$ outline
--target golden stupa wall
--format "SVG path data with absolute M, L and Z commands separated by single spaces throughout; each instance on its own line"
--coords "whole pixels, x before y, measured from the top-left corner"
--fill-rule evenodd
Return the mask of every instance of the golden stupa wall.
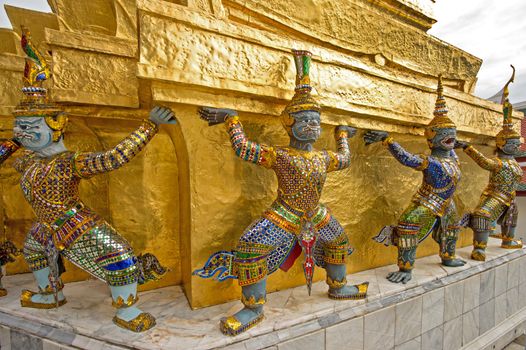
M 53 66 L 52 95 L 72 116 L 65 143 L 72 149 L 101 150 L 112 146 L 133 129 L 155 104 L 169 105 L 176 112 L 179 125 L 165 127 L 142 154 L 121 170 L 84 182 L 82 190 L 87 203 L 103 214 L 132 244 L 137 252 L 154 251 L 171 270 L 166 279 L 147 288 L 182 284 L 192 307 L 201 307 L 236 298 L 239 292 L 235 280 L 220 283 L 191 276 L 191 271 L 203 265 L 209 255 L 217 250 L 233 248 L 242 230 L 268 206 L 275 196 L 276 180 L 272 172 L 243 162 L 233 155 L 224 126 L 209 127 L 197 117 L 197 107 L 203 105 L 238 109 L 248 135 L 257 141 L 273 144 L 287 144 L 286 132 L 281 128 L 278 116 L 293 94 L 294 70 L 290 48 L 303 48 L 314 52 L 311 76 L 316 96 L 323 106 L 324 132 L 316 147 L 334 148 L 333 131 L 337 124 L 348 124 L 362 129 L 386 129 L 413 153 L 427 150 L 422 127 L 429 121 L 434 105 L 437 74 L 445 74 L 445 94 L 452 118 L 457 123 L 460 137 L 480 145 L 484 153 L 492 153 L 491 143 L 501 121 L 500 106 L 472 96 L 481 60 L 425 33 L 434 22 L 430 13 L 431 0 L 242 0 L 98 0 L 94 1 L 54 0 L 52 15 L 6 6 L 14 30 L 0 30 L 0 137 L 10 137 L 11 111 L 18 101 L 24 61 L 18 38 L 20 23 L 30 27 L 35 41 L 48 54 Z M 351 272 L 394 263 L 397 251 L 374 243 L 371 239 L 383 225 L 394 224 L 416 189 L 422 175 L 398 164 L 381 145 L 364 146 L 360 134 L 350 141 L 353 156 L 351 169 L 329 175 L 322 197 L 345 228 L 356 250 L 347 264 Z M 34 218 L 18 187 L 18 175 L 9 167 L 11 160 L 0 168 L 0 235 L 21 243 Z M 463 176 L 456 201 L 461 211 L 473 209 L 488 177 L 461 153 Z M 279 271 L 269 278 L 269 290 L 277 290 L 305 283 L 299 263 L 286 274 Z M 438 252 L 430 238 L 417 252 L 421 256 Z M 88 277 L 68 264 L 67 282 Z M 8 268 L 11 273 L 27 271 L 22 259 Z M 470 244 L 470 232 L 462 232 L 461 245 Z M 315 278 L 324 278 L 319 268 Z

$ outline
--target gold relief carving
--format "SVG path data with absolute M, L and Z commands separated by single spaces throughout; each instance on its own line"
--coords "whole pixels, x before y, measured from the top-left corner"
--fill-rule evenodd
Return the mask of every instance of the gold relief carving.
M 21 49 L 20 41 L 21 31 L 21 27 L 24 26 L 30 29 L 33 42 L 38 44 L 38 48 L 41 50 L 42 54 L 47 55 L 48 46 L 45 37 L 45 31 L 49 29 L 59 29 L 58 17 L 54 13 L 45 13 L 7 5 L 5 5 L 5 9 L 13 29 L 12 31 L 18 34 L 16 46 Z M 25 57 L 24 53 L 20 50 L 21 57 Z
M 279 31 L 287 30 L 289 35 L 300 37 L 307 35 L 344 48 L 352 55 L 360 53 L 373 56 L 378 53 L 390 58 L 394 64 L 399 65 L 416 74 L 426 72 L 436 76 L 441 72 L 439 67 L 451 67 L 449 74 L 457 79 L 463 80 L 467 86 L 473 85 L 481 65 L 481 60 L 461 50 L 432 37 L 419 28 L 413 28 L 397 21 L 406 22 L 408 12 L 403 10 L 397 11 L 398 16 L 391 12 L 386 14 L 384 4 L 398 2 L 393 0 L 383 1 L 361 0 L 317 0 L 315 4 L 319 13 L 314 19 L 304 18 L 303 0 L 294 0 L 285 2 L 277 0 L 224 0 L 225 7 L 240 9 L 251 15 L 251 23 L 255 26 L 261 23 L 279 23 Z M 309 12 L 309 6 L 304 10 Z M 386 31 L 386 26 L 392 30 Z
M 54 13 L 58 15 L 61 26 L 64 30 L 101 34 L 115 36 L 117 30 L 117 26 L 115 4 L 115 0 L 92 0 L 88 1 L 68 0 L 50 0 L 49 4 Z
M 138 107 L 138 84 L 135 75 L 134 59 L 106 55 L 97 53 L 81 51 L 67 48 L 57 48 L 53 53 L 53 96 L 57 102 L 65 101 L 81 103 L 111 105 L 133 107 Z
M 293 76 L 292 66 L 281 50 L 276 50 L 274 42 L 282 46 L 294 45 L 285 37 L 266 36 L 258 38 L 264 45 L 255 47 L 249 39 L 262 35 L 251 29 L 244 32 L 223 22 L 209 22 L 210 26 L 216 27 L 224 34 L 215 34 L 185 22 L 196 22 L 201 24 L 198 19 L 185 19 L 174 9 L 172 14 L 178 21 L 152 16 L 145 12 L 141 17 L 141 62 L 139 66 L 139 75 L 144 78 L 156 80 L 169 80 L 180 83 L 194 84 L 197 79 L 207 88 L 226 89 L 237 92 L 242 96 L 248 93 L 262 97 L 272 97 L 275 101 L 269 101 L 266 108 L 262 108 L 261 113 L 272 113 L 276 104 L 284 103 L 291 94 L 286 89 Z M 402 81 L 389 67 L 381 71 L 374 67 L 366 67 L 351 56 L 320 49 L 313 58 L 317 68 L 312 71 L 313 84 L 317 87 L 318 99 L 323 105 L 342 115 L 354 113 L 387 119 L 390 123 L 402 123 L 408 125 L 426 125 L 430 119 L 435 96 L 434 86 L 435 79 L 413 77 Z M 500 109 L 493 104 L 458 91 L 450 87 L 451 81 L 446 79 L 446 97 L 450 103 L 451 115 L 461 131 L 472 135 L 481 134 L 493 137 L 497 130 Z M 182 92 L 174 96 L 163 95 L 167 102 L 194 103 L 195 99 Z M 254 113 L 254 109 L 242 103 L 229 107 Z M 150 4 L 147 11 L 155 12 L 155 6 Z M 158 41 L 149 40 L 153 36 L 158 36 Z M 206 78 L 202 79 L 202 72 L 206 72 Z M 167 90 L 174 89 L 165 85 Z M 164 52 L 158 51 L 161 46 Z M 223 35 L 231 32 L 231 36 Z
M 224 83 L 231 81 L 238 85 L 245 84 L 244 91 L 265 95 L 265 91 L 270 90 L 278 94 L 290 94 L 289 83 L 294 80 L 293 65 L 291 59 L 282 53 L 278 55 L 269 48 L 255 46 L 250 42 L 230 38 L 218 33 L 211 33 L 197 28 L 193 28 L 185 24 L 143 14 L 141 18 L 141 44 L 140 61 L 144 66 L 144 70 L 150 65 L 158 66 L 157 71 L 139 71 L 145 78 L 149 78 L 151 73 L 162 79 L 186 82 L 194 81 L 197 76 L 201 77 L 206 76 L 200 83 L 212 87 L 225 87 Z M 147 40 L 148 37 L 158 37 L 157 41 Z
M 7 53 L 15 55 L 24 56 L 20 43 L 20 39 L 15 33 L 14 31 L 6 28 L 0 28 L 0 54 Z M 3 67 L 3 65 L 0 66 Z

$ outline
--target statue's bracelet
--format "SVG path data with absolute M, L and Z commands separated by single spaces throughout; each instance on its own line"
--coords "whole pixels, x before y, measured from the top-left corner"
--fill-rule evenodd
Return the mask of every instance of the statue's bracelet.
M 227 115 L 224 120 L 228 125 L 229 126 L 236 124 L 239 122 L 239 117 L 237 115 L 231 116 L 232 115 Z
M 382 142 L 383 145 L 386 146 L 390 145 L 390 144 L 394 143 L 394 139 L 393 138 L 388 136 L 388 137 L 385 138 Z

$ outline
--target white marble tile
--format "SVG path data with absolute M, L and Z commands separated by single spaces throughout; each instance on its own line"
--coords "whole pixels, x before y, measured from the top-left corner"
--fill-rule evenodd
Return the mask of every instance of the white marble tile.
M 462 345 L 463 331 L 462 327 L 463 323 L 463 318 L 464 317 L 460 316 L 456 318 L 449 321 L 445 322 L 444 327 L 444 331 L 443 350 L 456 350 L 460 349 Z
M 479 307 L 479 331 L 480 335 L 491 329 L 495 326 L 495 299 L 491 299 Z
M 395 346 L 395 350 L 421 350 L 422 348 L 422 340 L 420 336 L 418 337 L 413 339 L 397 346 Z
M 385 350 L 394 348 L 395 324 L 395 306 L 391 306 L 369 314 L 365 316 L 364 329 L 364 350 L 372 350 L 383 349 Z
M 445 287 L 445 300 L 444 321 L 449 321 L 461 315 L 463 311 L 464 295 L 464 282 L 460 281 L 452 284 Z
M 60 345 L 54 342 L 46 341 L 48 340 L 43 340 L 42 346 L 42 350 L 61 350 L 61 349 Z M 70 349 L 72 349 L 71 347 Z
M 500 264 L 502 265 L 496 267 L 495 270 L 495 296 L 499 296 L 507 291 L 508 271 L 508 265 L 506 264 Z
M 496 327 L 498 325 L 506 319 L 507 309 L 507 297 L 506 293 L 495 297 L 495 323 Z
M 443 350 L 443 337 L 444 339 L 443 332 L 444 332 L 443 325 L 434 328 L 422 334 L 422 349 L 431 350 Z
M 508 264 L 508 271 L 507 288 L 508 290 L 512 288 L 517 287 L 519 283 L 519 271 L 520 263 L 519 259 L 511 260 Z
M 395 308 L 396 319 L 395 330 L 395 345 L 399 345 L 419 336 L 421 335 L 422 319 L 422 310 L 423 302 L 422 295 L 417 297 L 397 304 Z
M 42 338 L 17 330 L 13 329 L 11 331 L 11 350 L 33 349 L 38 350 L 42 349 Z
M 465 345 L 474 339 L 479 336 L 479 308 L 476 308 L 469 311 L 463 315 L 463 323 L 462 327 L 463 331 L 463 340 L 462 344 Z
M 480 296 L 479 305 L 483 304 L 494 298 L 495 294 L 495 269 L 491 269 L 481 273 L 480 276 Z
M 363 350 L 364 346 L 364 317 L 360 317 L 346 321 L 326 329 L 326 350 L 338 350 L 342 349 L 355 350 Z
M 493 331 L 500 336 L 497 339 L 493 341 L 493 349 L 502 349 L 509 344 L 513 342 L 516 337 L 519 333 L 524 331 L 524 327 L 517 328 L 517 327 L 510 329 L 509 325 L 503 324 L 499 326 Z
M 324 349 L 325 345 L 325 330 L 321 330 L 316 332 L 288 341 L 278 345 L 278 350 L 295 350 L 318 349 Z
M 519 258 L 519 284 L 526 283 L 526 256 L 522 256 L 524 257 Z
M 440 325 L 444 322 L 444 307 L 445 303 L 444 290 L 446 288 L 439 288 L 423 295 L 422 327 L 422 334 Z
M 5 350 L 11 350 L 11 336 L 10 329 L 4 326 L 0 325 L 0 349 Z
M 305 285 L 269 294 L 265 310 L 266 318 L 261 324 L 236 337 L 226 337 L 219 332 L 218 325 L 219 319 L 238 310 L 243 306 L 237 300 L 223 304 L 196 310 L 191 309 L 180 287 L 169 287 L 141 293 L 140 308 L 157 316 L 157 328 L 142 334 L 133 334 L 115 327 L 111 321 L 114 312 L 107 287 L 98 281 L 91 281 L 67 284 L 65 290 L 69 303 L 57 310 L 46 311 L 21 308 L 18 299 L 22 288 L 35 288 L 30 274 L 5 277 L 4 281 L 10 292 L 8 296 L 0 299 L 0 311 L 14 315 L 22 320 L 35 321 L 43 324 L 76 333 L 75 346 L 98 348 L 106 342 L 113 342 L 118 338 L 125 347 L 150 350 L 161 349 L 205 349 L 230 347 L 234 349 L 259 349 L 300 338 L 306 335 L 320 331 L 324 327 L 334 327 L 354 317 L 361 317 L 383 305 L 388 314 L 376 318 L 376 325 L 370 323 L 367 328 L 365 319 L 371 320 L 370 313 L 362 319 L 364 332 L 370 332 L 363 339 L 365 348 L 385 350 L 395 347 L 396 329 L 396 312 L 393 306 L 385 308 L 396 300 L 407 300 L 421 292 L 439 286 L 444 282 L 440 281 L 435 285 L 429 282 L 447 275 L 446 289 L 456 296 L 447 302 L 444 295 L 442 312 L 428 312 L 424 317 L 424 305 L 436 305 L 431 297 L 437 290 L 426 293 L 426 302 L 422 296 L 422 321 L 427 320 L 426 332 L 433 330 L 436 319 L 445 319 L 451 323 L 464 304 L 464 287 L 462 283 L 454 283 L 457 279 L 482 272 L 483 262 L 472 263 L 470 271 L 454 269 L 447 271 L 438 265 L 438 256 L 434 256 L 418 259 L 413 281 L 409 285 L 390 284 L 382 274 L 387 269 L 397 269 L 394 265 L 349 275 L 348 280 L 354 284 L 370 278 L 369 299 L 360 301 L 335 301 L 327 298 L 325 281 L 314 283 L 312 296 L 307 296 Z M 508 296 L 513 299 L 514 292 L 502 294 L 502 298 L 495 300 L 495 318 L 501 321 L 506 318 Z M 488 262 L 495 258 L 517 253 L 495 247 L 488 254 Z M 458 250 L 465 254 L 470 254 L 471 246 Z M 505 274 L 504 292 L 507 287 L 507 271 L 499 267 Z M 398 345 L 409 345 L 418 336 Z M 502 305 L 503 314 L 499 314 L 497 305 Z M 461 308 L 446 307 L 446 304 L 453 306 L 461 304 Z M 325 345 L 330 344 L 330 340 L 325 337 Z M 479 325 L 483 325 L 479 311 Z M 454 329 L 462 332 L 462 325 Z M 62 342 L 54 338 L 49 339 L 55 342 Z M 221 283 L 217 283 L 218 288 L 223 288 Z M 444 350 L 447 343 L 445 337 Z
M 53 342 L 45 340 L 43 340 L 43 346 L 42 350 L 74 350 L 75 348 L 63 345 Z M 117 350 L 118 348 L 111 346 L 106 345 L 103 350 L 113 350 L 113 349 Z
M 481 281 L 480 274 L 470 277 L 464 281 L 464 293 L 463 314 L 479 306 L 480 296 Z
M 519 310 L 518 305 L 519 296 L 518 291 L 518 287 L 514 287 L 507 291 L 506 296 L 507 301 L 506 304 L 507 305 L 506 310 L 506 316 L 508 317 L 512 315 L 518 311 Z
M 418 275 L 421 271 L 426 274 L 434 277 L 434 279 L 439 279 L 447 276 L 447 272 L 442 268 L 441 261 L 440 257 L 436 254 L 429 256 L 418 259 L 418 265 L 414 268 L 414 273 Z
M 526 283 L 520 283 L 518 289 L 519 287 L 519 291 L 518 293 L 519 297 L 518 304 L 518 308 L 521 309 L 525 307 L 526 307 Z

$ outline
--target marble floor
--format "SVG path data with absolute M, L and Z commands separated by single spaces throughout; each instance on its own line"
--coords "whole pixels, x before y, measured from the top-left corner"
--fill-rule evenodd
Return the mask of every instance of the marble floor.
M 381 303 L 385 298 L 405 291 L 409 292 L 419 286 L 454 275 L 462 275 L 462 271 L 478 269 L 482 270 L 485 265 L 499 258 L 513 257 L 523 252 L 498 248 L 499 240 L 491 239 L 488 250 L 488 260 L 484 263 L 468 259 L 472 247 L 460 248 L 457 255 L 466 260 L 467 264 L 460 268 L 448 268 L 440 265 L 438 256 L 431 256 L 418 259 L 412 281 L 405 285 L 393 284 L 385 279 L 386 274 L 397 269 L 395 265 L 386 266 L 353 274 L 347 277 L 351 283 L 370 282 L 369 294 L 367 300 L 357 301 L 333 301 L 326 297 L 327 287 L 323 281 L 313 285 L 312 295 L 308 297 L 306 288 L 302 286 L 269 294 L 266 309 L 266 318 L 260 325 L 236 337 L 224 337 L 217 327 L 220 318 L 239 309 L 241 304 L 237 301 L 197 310 L 191 309 L 180 287 L 176 286 L 140 293 L 140 307 L 156 316 L 157 320 L 157 327 L 143 334 L 134 334 L 120 329 L 113 325 L 111 319 L 114 311 L 111 307 L 109 291 L 103 283 L 93 280 L 67 284 L 65 291 L 68 303 L 59 309 L 51 310 L 39 310 L 20 308 L 19 296 L 22 289 L 35 289 L 31 274 L 8 276 L 3 279 L 4 285 L 9 291 L 9 295 L 0 299 L 0 311 L 21 319 L 36 322 L 75 334 L 102 341 L 106 343 L 141 349 L 210 349 L 238 343 L 272 333 L 280 341 L 290 339 L 296 332 L 299 336 L 313 320 L 326 319 L 334 314 L 338 314 L 339 319 L 349 319 L 366 312 L 369 305 Z

